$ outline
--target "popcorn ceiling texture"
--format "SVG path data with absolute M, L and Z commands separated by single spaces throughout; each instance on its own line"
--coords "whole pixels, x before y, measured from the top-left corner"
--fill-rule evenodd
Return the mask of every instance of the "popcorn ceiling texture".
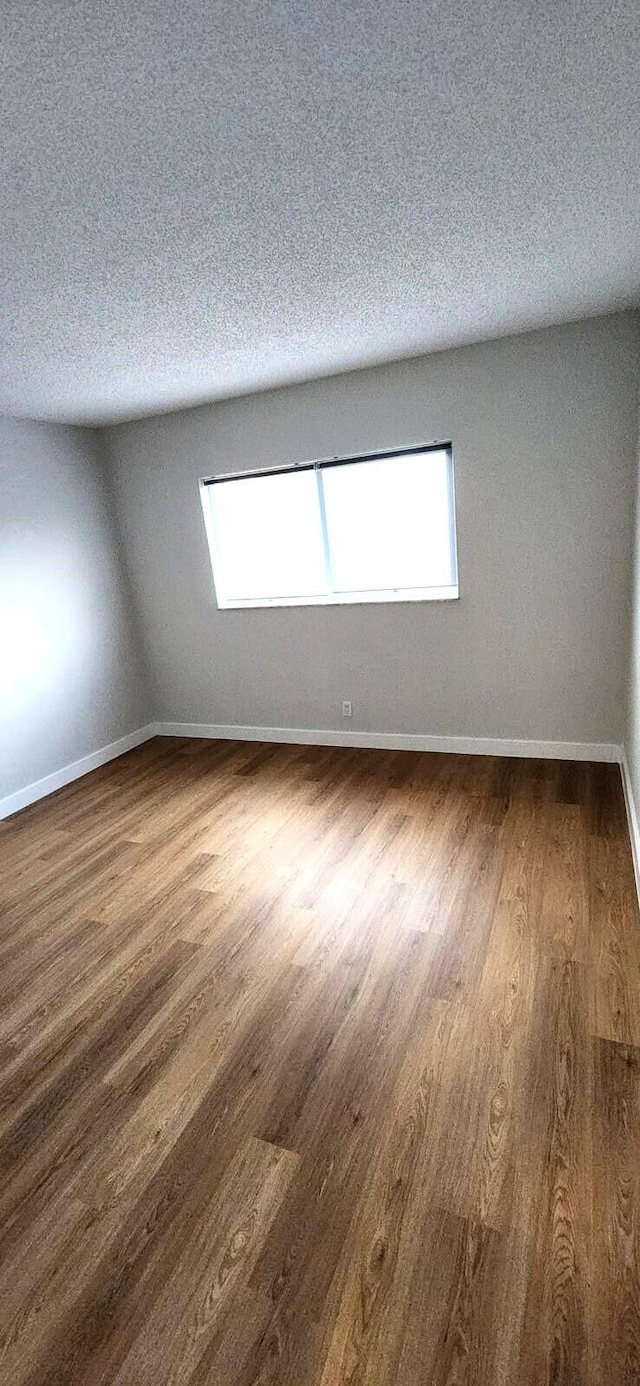
M 0 410 L 71 421 L 109 421 L 625 306 L 640 300 L 640 8 L 636 0 L 301 0 L 110 0 L 24 0 L 3 5 L 0 63 Z

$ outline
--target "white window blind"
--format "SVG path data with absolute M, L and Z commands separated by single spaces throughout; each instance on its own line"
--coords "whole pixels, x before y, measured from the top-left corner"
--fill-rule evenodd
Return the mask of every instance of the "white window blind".
M 204 479 L 201 490 L 218 605 L 224 607 L 455 598 L 458 594 L 452 454 L 450 445 L 439 445 Z

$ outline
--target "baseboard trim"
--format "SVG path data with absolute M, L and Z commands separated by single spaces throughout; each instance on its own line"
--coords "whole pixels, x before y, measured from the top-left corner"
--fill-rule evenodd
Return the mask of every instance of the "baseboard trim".
M 335 746 L 395 750 L 407 750 L 500 756 L 619 763 L 621 759 L 621 747 L 613 743 L 584 743 L 434 736 L 399 733 L 384 733 L 318 729 L 168 722 L 159 722 L 155 728 L 158 735 L 193 738 L 242 740 L 294 744 Z
M 125 753 L 137 747 L 157 734 L 157 724 L 149 724 L 144 727 L 132 732 L 78 760 L 19 790 L 0 800 L 0 820 L 5 819 Z
M 613 743 L 585 743 L 434 736 L 403 733 L 385 733 L 299 728 L 269 727 L 223 724 L 159 722 L 148 724 L 0 800 L 0 820 L 5 819 L 158 735 L 189 738 L 242 740 L 292 744 L 432 752 L 621 763 L 624 789 L 637 880 L 640 896 L 640 834 L 624 749 Z
M 640 904 L 640 827 L 637 814 L 626 750 L 623 745 L 622 749 L 621 762 L 622 779 L 629 832 L 631 844 L 637 895 Z

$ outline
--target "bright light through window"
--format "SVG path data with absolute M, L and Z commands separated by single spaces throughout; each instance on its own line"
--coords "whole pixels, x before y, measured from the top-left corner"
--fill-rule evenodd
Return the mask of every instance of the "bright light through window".
M 201 485 L 218 605 L 224 607 L 452 598 L 458 596 L 451 447 L 438 446 L 357 458 L 350 458 L 205 480 Z
M 246 601 L 253 599 L 300 598 L 325 592 L 326 584 L 323 544 L 315 474 L 311 470 L 250 477 L 209 488 L 214 501 L 219 567 L 225 601 Z

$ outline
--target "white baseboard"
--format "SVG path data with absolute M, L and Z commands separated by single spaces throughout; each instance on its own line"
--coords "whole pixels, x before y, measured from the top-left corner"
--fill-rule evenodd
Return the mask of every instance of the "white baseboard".
M 614 743 L 586 743 L 435 736 L 401 733 L 386 733 L 317 729 L 247 726 L 239 725 L 161 722 L 155 727 L 158 735 L 195 738 L 246 740 L 252 741 L 397 750 L 407 750 L 515 757 L 576 760 L 599 762 L 620 763 L 621 747 Z
M 4 819 L 134 748 L 157 735 L 188 738 L 225 739 L 294 744 L 394 750 L 407 750 L 516 757 L 622 763 L 624 783 L 637 878 L 640 883 L 640 840 L 626 762 L 622 748 L 613 743 L 549 742 L 522 740 L 433 736 L 403 733 L 384 733 L 318 729 L 191 723 L 158 722 L 151 723 L 19 790 L 0 800 L 0 819 Z
M 141 744 L 157 734 L 156 724 L 149 724 L 125 736 L 25 787 L 0 800 L 0 819 L 4 819 L 88 773 Z
M 625 748 L 623 746 L 621 761 L 622 777 L 629 832 L 631 844 L 637 895 L 640 903 L 640 830 L 631 780 L 630 771 Z

